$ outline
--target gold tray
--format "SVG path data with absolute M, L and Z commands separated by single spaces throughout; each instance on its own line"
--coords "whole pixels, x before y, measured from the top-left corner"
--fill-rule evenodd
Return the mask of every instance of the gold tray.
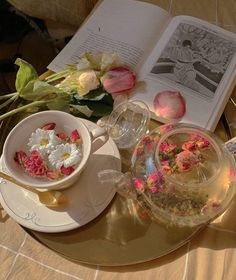
M 107 266 L 118 266 L 135 264 L 155 259 L 163 256 L 175 250 L 186 243 L 196 235 L 205 226 L 200 226 L 193 228 L 173 228 L 169 229 L 159 224 L 150 218 L 134 201 L 126 199 L 116 195 L 107 209 L 91 222 L 84 226 L 75 230 L 62 233 L 50 233 L 50 234 L 38 232 L 24 228 L 31 236 L 49 248 L 58 253 L 71 260 L 88 264 Z M 0 147 L 0 154 L 5 139 L 11 128 L 21 119 L 25 116 L 21 114 L 8 119 L 1 124 L 0 129 L 1 134 Z M 220 121 L 215 132 L 225 141 L 228 137 L 222 121 Z M 129 169 L 129 160 L 130 152 L 122 153 L 123 170 Z M 157 122 L 152 121 L 149 128 L 152 129 L 159 125 Z

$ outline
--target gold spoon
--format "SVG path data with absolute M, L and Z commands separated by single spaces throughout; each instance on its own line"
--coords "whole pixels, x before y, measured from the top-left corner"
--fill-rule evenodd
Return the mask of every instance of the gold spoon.
M 67 201 L 66 197 L 62 192 L 54 190 L 48 191 L 44 191 L 42 192 L 35 189 L 29 187 L 19 182 L 9 175 L 1 171 L 0 172 L 0 177 L 9 181 L 16 185 L 25 189 L 29 191 L 37 194 L 40 202 L 46 206 L 49 207 L 56 207 L 61 206 L 61 205 L 66 203 Z

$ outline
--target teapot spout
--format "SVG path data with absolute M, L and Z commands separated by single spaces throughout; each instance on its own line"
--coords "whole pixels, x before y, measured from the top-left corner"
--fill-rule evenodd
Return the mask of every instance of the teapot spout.
M 98 177 L 100 182 L 103 183 L 108 183 L 114 186 L 117 192 L 122 196 L 128 198 L 135 199 L 138 197 L 137 196 L 136 192 L 132 186 L 131 175 L 129 172 L 125 173 L 120 172 L 116 170 L 108 169 L 107 170 L 103 170 L 98 173 Z

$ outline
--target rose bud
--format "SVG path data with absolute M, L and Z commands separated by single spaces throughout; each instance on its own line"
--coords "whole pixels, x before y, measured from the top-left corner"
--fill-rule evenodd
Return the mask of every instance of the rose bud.
M 47 123 L 49 124 L 46 124 L 40 128 L 43 130 L 53 130 L 55 128 L 56 124 L 54 123 Z
M 84 89 L 88 92 L 92 90 L 97 89 L 99 87 L 100 83 L 94 70 L 88 70 L 80 75 L 78 79 L 80 87 L 82 87 L 82 89 Z
M 76 129 L 72 131 L 70 137 L 70 139 L 72 143 L 79 143 L 81 140 L 80 134 L 78 133 L 77 129 Z
M 140 192 L 144 192 L 145 186 L 144 180 L 140 178 L 136 178 L 134 181 L 134 185 L 137 191 Z
M 156 115 L 169 120 L 177 120 L 181 119 L 184 115 L 186 111 L 186 105 L 185 100 L 181 94 L 179 93 L 181 92 L 173 91 L 164 91 L 159 93 L 155 96 L 154 103 L 154 110 Z
M 62 166 L 60 169 L 61 174 L 68 176 L 69 175 L 74 171 L 74 168 L 72 166 L 66 167 Z
M 127 68 L 123 67 L 117 67 L 112 69 L 111 69 L 107 72 L 101 77 L 101 81 L 104 88 L 108 93 L 119 93 L 132 89 L 135 85 L 136 76 L 134 72 L 133 72 Z
M 60 132 L 56 134 L 56 136 L 63 140 L 66 140 L 67 139 L 67 135 L 63 132 Z

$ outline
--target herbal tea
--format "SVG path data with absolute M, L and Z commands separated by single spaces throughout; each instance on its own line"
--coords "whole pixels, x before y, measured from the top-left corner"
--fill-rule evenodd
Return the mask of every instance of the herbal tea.
M 199 184 L 206 183 L 214 176 L 218 173 L 221 165 L 220 160 L 220 151 L 216 144 L 210 140 L 205 136 L 205 137 L 185 131 L 172 134 L 167 137 L 162 139 L 157 147 L 156 158 L 165 173 L 167 173 L 172 180 L 177 180 L 178 184 L 185 186 L 185 185 L 192 186 L 196 185 L 199 186 Z
M 137 193 L 138 201 L 158 220 L 168 225 L 193 226 L 207 222 L 224 211 L 232 199 L 235 192 L 235 165 L 234 160 L 224 144 L 218 140 L 216 136 L 198 128 L 178 124 L 161 126 L 142 138 L 136 147 L 132 159 L 132 181 Z

